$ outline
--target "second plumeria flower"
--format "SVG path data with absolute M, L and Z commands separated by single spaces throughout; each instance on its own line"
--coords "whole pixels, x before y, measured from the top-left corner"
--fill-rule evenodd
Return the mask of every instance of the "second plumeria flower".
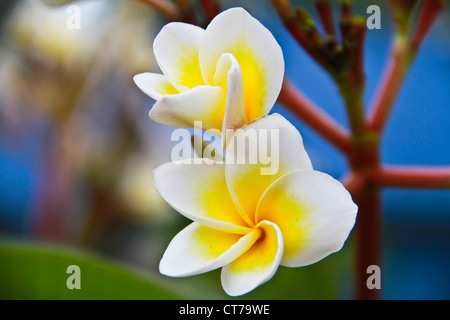
M 142 73 L 135 76 L 134 81 L 141 90 L 157 101 L 150 112 L 150 118 L 159 123 L 174 127 L 193 127 L 194 121 L 202 121 L 203 128 L 220 130 L 223 136 L 227 129 L 236 129 L 261 116 L 268 114 L 275 102 L 281 89 L 284 72 L 284 61 L 281 48 L 269 30 L 242 8 L 231 8 L 216 16 L 205 29 L 189 24 L 177 22 L 166 24 L 155 39 L 153 49 L 156 60 L 163 74 L 149 73 Z
M 299 267 L 312 264 L 341 249 L 355 223 L 357 208 L 348 192 L 341 183 L 326 174 L 314 170 L 299 133 L 294 126 L 279 114 L 272 114 L 247 124 L 232 137 L 225 156 L 227 161 L 213 163 L 189 164 L 185 162 L 163 164 L 153 171 L 155 187 L 162 197 L 176 210 L 193 222 L 174 237 L 160 261 L 160 272 L 168 276 L 181 277 L 199 274 L 222 267 L 221 280 L 224 289 L 231 297 L 245 294 L 272 278 L 280 265 L 291 267 Z M 270 175 L 261 174 L 262 162 L 245 161 L 252 152 L 248 149 L 259 143 L 249 145 L 242 153 L 231 147 L 260 130 L 278 130 L 279 138 L 276 148 L 280 155 L 279 171 Z

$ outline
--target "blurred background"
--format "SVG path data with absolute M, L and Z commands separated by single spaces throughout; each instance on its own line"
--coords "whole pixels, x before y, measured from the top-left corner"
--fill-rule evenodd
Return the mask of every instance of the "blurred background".
M 69 5 L 55 8 L 34 0 L 3 1 L 0 7 L 0 299 L 53 299 L 65 298 L 128 299 L 229 299 L 220 286 L 220 270 L 193 277 L 176 279 L 164 277 L 158 273 L 159 260 L 170 241 L 189 221 L 166 205 L 154 189 L 151 174 L 154 167 L 170 160 L 172 129 L 152 121 L 147 117 L 153 101 L 139 90 L 132 81 L 133 74 L 148 71 L 159 72 L 152 51 L 152 40 L 167 20 L 149 7 L 136 1 L 118 0 L 85 0 L 74 3 L 80 8 L 80 29 L 68 28 Z M 384 253 L 382 271 L 382 299 L 450 299 L 450 190 L 421 190 L 387 189 L 384 193 Z M 384 163 L 412 165 L 450 165 L 450 36 L 450 13 L 448 7 L 441 16 L 423 46 L 402 90 L 383 139 L 381 154 Z M 353 238 L 352 234 L 342 250 L 311 266 L 295 269 L 282 267 L 271 281 L 241 298 L 248 299 L 352 299 Z M 284 50 L 287 74 L 305 94 L 346 127 L 347 122 L 342 101 L 335 86 L 326 73 L 309 58 L 290 36 L 268 1 L 222 1 L 222 7 L 243 6 L 272 31 Z M 393 25 L 388 7 L 381 1 L 358 1 L 357 11 L 366 17 L 365 8 L 371 4 L 380 5 L 382 14 L 381 30 L 368 30 L 366 45 L 367 106 L 371 102 L 389 52 Z M 273 110 L 284 115 L 298 127 L 315 168 L 339 179 L 347 172 L 347 162 L 339 152 L 282 106 L 276 105 Z M 72 264 L 80 264 L 83 290 L 71 291 L 66 288 L 66 267 Z M 312 1 L 300 2 L 313 13 Z

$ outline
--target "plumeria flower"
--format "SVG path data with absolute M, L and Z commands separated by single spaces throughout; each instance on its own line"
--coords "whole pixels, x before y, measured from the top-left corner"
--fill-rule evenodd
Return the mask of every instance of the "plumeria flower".
M 230 146 L 253 130 L 279 130 L 279 170 L 273 175 L 261 175 L 262 162 L 244 163 L 230 160 L 242 160 L 234 147 L 227 149 L 224 162 L 204 162 L 200 164 L 176 163 L 172 162 L 164 164 L 154 170 L 154 183 L 160 195 L 177 211 L 193 222 L 175 236 L 165 252 L 160 263 L 160 272 L 168 276 L 179 277 L 190 276 L 203 273 L 222 267 L 221 278 L 222 285 L 227 294 L 234 296 L 245 294 L 272 278 L 279 266 L 298 267 L 312 264 L 341 249 L 355 223 L 357 208 L 348 192 L 341 183 L 326 174 L 313 170 L 310 160 L 304 148 L 302 139 L 296 128 L 280 115 L 274 114 L 249 123 L 236 132 L 231 141 Z
M 284 61 L 281 49 L 269 30 L 242 8 L 231 8 L 217 15 L 205 29 L 189 24 L 176 22 L 165 25 L 155 39 L 153 47 L 155 58 L 163 74 L 143 73 L 135 75 L 134 81 L 141 90 L 156 101 L 149 114 L 154 121 L 171 127 L 193 127 L 194 121 L 202 121 L 204 130 L 215 129 L 225 138 L 226 129 L 236 129 L 261 116 L 267 115 L 273 106 L 281 89 L 284 72 Z

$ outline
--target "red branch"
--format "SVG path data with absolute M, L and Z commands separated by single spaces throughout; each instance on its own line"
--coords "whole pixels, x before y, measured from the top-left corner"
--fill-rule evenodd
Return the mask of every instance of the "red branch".
M 315 1 L 315 6 L 320 18 L 321 22 L 326 34 L 329 35 L 336 36 L 336 33 L 334 25 L 334 21 L 332 11 L 332 9 L 329 1 Z
M 206 17 L 209 23 L 220 11 L 220 9 L 217 2 L 214 0 L 202 0 L 200 1 L 204 10 Z
M 343 179 L 342 183 L 344 186 L 352 196 L 353 198 L 357 197 L 362 190 L 363 190 L 366 185 L 367 181 L 367 175 L 362 171 L 352 171 L 348 176 Z
M 373 171 L 372 176 L 373 181 L 378 184 L 383 186 L 390 187 L 419 188 L 450 188 L 450 167 L 437 168 L 435 167 L 404 167 L 400 166 L 398 167 L 385 167 L 379 168 Z
M 430 30 L 433 24 L 436 20 L 438 15 L 445 6 L 445 0 L 428 0 L 422 2 L 422 6 L 420 12 L 416 26 L 416 27 L 411 38 L 411 44 L 414 49 L 418 48 Z
M 352 15 L 352 2 L 350 1 L 340 1 L 340 19 L 343 20 L 350 18 Z
M 295 113 L 308 124 L 331 142 L 338 148 L 344 152 L 349 153 L 351 149 L 351 143 L 348 132 L 338 124 L 335 120 L 331 118 L 305 96 L 288 80 L 285 80 L 279 97 L 279 101 Z
M 373 131 L 380 132 L 384 127 L 396 98 L 402 85 L 408 69 L 405 64 L 405 60 L 407 57 L 406 47 L 401 45 L 396 45 L 392 51 L 390 60 L 383 78 L 381 86 L 378 92 L 374 103 L 371 109 L 371 114 L 369 118 L 369 126 Z

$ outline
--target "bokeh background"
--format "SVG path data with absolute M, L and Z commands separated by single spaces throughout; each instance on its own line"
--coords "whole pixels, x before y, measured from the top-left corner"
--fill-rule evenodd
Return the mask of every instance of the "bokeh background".
M 32 0 L 2 1 L 0 5 L 0 298 L 5 299 L 173 299 L 229 299 L 220 286 L 220 270 L 193 277 L 176 279 L 164 277 L 158 273 L 158 263 L 169 242 L 189 221 L 168 207 L 154 190 L 151 173 L 156 166 L 170 160 L 172 129 L 153 122 L 147 116 L 153 102 L 133 84 L 133 74 L 148 71 L 159 72 L 152 53 L 152 43 L 156 34 L 167 21 L 152 9 L 136 1 L 118 0 L 86 0 L 75 3 L 81 8 L 81 28 L 72 30 L 66 27 L 67 7 L 53 8 Z M 388 189 L 383 192 L 384 224 L 383 234 L 382 299 L 450 299 L 450 190 L 424 190 Z M 402 90 L 383 139 L 381 154 L 384 163 L 412 165 L 450 165 L 450 13 L 446 8 L 422 47 Z M 271 281 L 241 298 L 248 299 L 351 299 L 353 295 L 353 238 L 352 234 L 342 250 L 311 266 L 293 269 L 282 267 Z M 223 8 L 239 5 L 246 8 L 273 32 L 283 49 L 287 74 L 304 93 L 346 127 L 347 122 L 342 101 L 333 82 L 299 47 L 284 28 L 269 1 L 222 1 Z M 389 9 L 383 1 L 358 1 L 357 11 L 366 17 L 365 8 L 371 4 L 380 5 L 382 14 L 381 29 L 367 31 L 365 64 L 367 77 L 366 102 L 370 104 L 389 54 L 393 25 Z M 339 152 L 282 106 L 276 105 L 273 110 L 284 115 L 297 126 L 316 169 L 341 179 L 347 171 L 347 162 Z M 82 290 L 68 290 L 66 268 L 72 264 L 80 265 Z M 312 10 L 312 1 L 300 1 L 305 7 Z

